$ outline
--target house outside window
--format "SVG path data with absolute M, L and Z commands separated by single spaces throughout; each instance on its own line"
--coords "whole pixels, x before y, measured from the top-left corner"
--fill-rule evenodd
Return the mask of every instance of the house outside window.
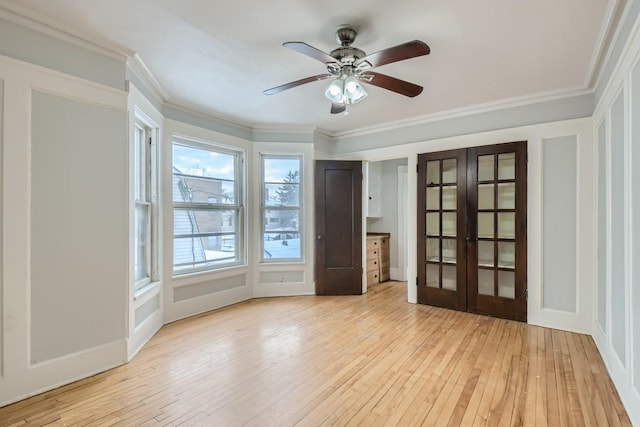
M 262 222 L 262 262 L 298 262 L 303 260 L 301 232 L 302 228 L 301 221 L 302 196 L 301 191 L 301 156 L 269 155 L 261 155 L 262 173 L 262 195 L 261 200 Z
M 136 117 L 134 128 L 133 142 L 134 146 L 133 166 L 134 174 L 133 180 L 134 190 L 134 258 L 133 263 L 135 290 L 140 289 L 152 281 L 157 280 L 156 241 L 155 235 L 156 217 L 156 188 L 154 184 L 157 177 L 156 170 L 156 130 L 146 124 Z
M 175 139 L 172 146 L 172 163 L 173 235 L 173 274 L 177 275 L 201 271 L 215 270 L 244 263 L 242 215 L 242 153 L 214 145 L 181 139 Z

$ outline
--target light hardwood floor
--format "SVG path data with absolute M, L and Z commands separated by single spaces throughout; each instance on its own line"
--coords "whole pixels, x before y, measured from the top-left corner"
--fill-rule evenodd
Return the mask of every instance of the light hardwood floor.
M 129 364 L 0 409 L 0 425 L 96 425 L 272 426 L 369 425 L 434 426 L 457 425 L 606 426 L 631 425 L 590 336 L 552 330 L 494 318 L 405 303 L 406 283 L 388 282 L 372 288 L 365 296 L 333 297 L 291 297 L 254 300 L 164 326 Z

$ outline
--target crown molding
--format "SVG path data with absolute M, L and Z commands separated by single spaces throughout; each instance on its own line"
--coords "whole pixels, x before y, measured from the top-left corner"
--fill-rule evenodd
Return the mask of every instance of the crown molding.
M 545 92 L 536 94 L 510 98 L 471 105 L 460 108 L 447 110 L 416 117 L 385 123 L 344 132 L 332 133 L 328 134 L 336 141 L 343 138 L 362 136 L 414 126 L 445 120 L 454 119 L 512 108 L 579 96 L 593 94 L 594 89 L 587 89 L 577 88 L 573 89 Z
M 218 116 L 210 111 L 205 110 L 197 106 L 186 103 L 173 101 L 174 100 L 168 100 L 163 103 L 163 109 L 172 109 L 201 119 L 210 121 L 213 124 L 222 127 L 229 127 L 243 134 L 252 135 L 253 129 L 251 126 L 229 119 Z M 163 110 L 163 114 L 166 118 L 173 119 L 166 114 L 165 114 Z
M 612 0 L 609 4 L 605 20 L 605 24 L 601 27 L 600 33 L 588 69 L 585 81 L 585 87 L 591 88 L 595 88 L 599 85 L 605 65 L 610 59 L 612 52 L 612 48 L 619 36 L 620 30 L 620 23 L 623 22 L 627 15 L 633 0 Z
M 170 95 L 159 82 L 154 75 L 146 65 L 139 55 L 136 53 L 127 58 L 127 62 L 126 64 L 131 70 L 153 94 L 159 100 L 163 103 L 167 102 L 170 99 Z
M 79 34 L 61 30 L 65 25 L 57 20 L 18 3 L 10 1 L 0 5 L 0 17 L 17 24 L 83 48 L 120 61 L 125 62 L 129 56 L 133 56 L 133 52 L 121 46 L 117 46 L 109 43 L 103 40 L 97 40 L 83 34 Z

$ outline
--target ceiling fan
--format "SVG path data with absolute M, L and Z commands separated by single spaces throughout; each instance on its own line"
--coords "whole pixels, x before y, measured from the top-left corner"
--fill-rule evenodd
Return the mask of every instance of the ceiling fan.
M 308 56 L 325 64 L 327 72 L 295 81 L 266 90 L 262 93 L 272 95 L 304 84 L 335 77 L 334 81 L 329 85 L 325 92 L 325 96 L 332 102 L 331 109 L 332 114 L 346 112 L 346 104 L 353 104 L 365 99 L 367 93 L 361 83 L 366 83 L 410 97 L 414 97 L 422 93 L 423 87 L 412 83 L 383 74 L 371 71 L 372 68 L 420 56 L 430 54 L 430 49 L 427 44 L 419 40 L 411 41 L 367 55 L 364 51 L 350 45 L 355 41 L 357 33 L 352 27 L 347 25 L 338 28 L 336 32 L 336 38 L 340 46 L 328 54 L 303 42 L 285 42 L 283 46 Z

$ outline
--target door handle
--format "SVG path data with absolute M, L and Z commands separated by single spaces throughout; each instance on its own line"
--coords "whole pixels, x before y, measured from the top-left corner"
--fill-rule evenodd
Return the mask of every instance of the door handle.
M 316 239 L 318 240 L 322 240 L 322 236 L 323 238 L 322 234 L 317 234 Z

